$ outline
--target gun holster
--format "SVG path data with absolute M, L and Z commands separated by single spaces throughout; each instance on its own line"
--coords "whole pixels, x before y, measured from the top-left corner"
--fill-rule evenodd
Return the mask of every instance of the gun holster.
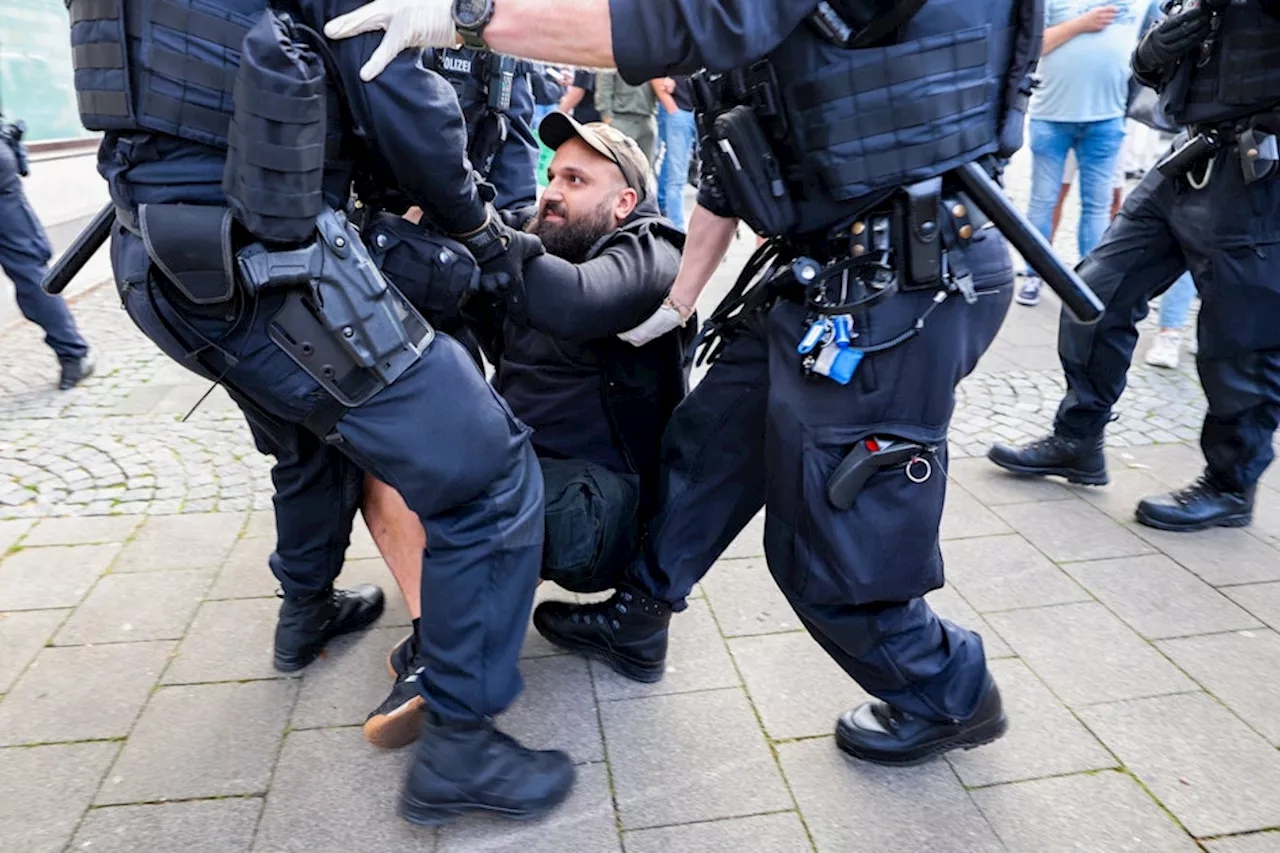
M 171 204 L 143 204 L 138 209 L 137 223 L 149 257 L 166 279 L 176 287 L 184 298 L 197 306 L 215 306 L 230 302 L 235 295 L 235 274 L 233 236 L 233 217 L 230 209 L 224 207 Z

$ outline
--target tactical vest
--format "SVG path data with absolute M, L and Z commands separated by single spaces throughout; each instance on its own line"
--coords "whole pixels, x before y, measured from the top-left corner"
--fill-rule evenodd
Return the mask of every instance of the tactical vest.
M 1180 125 L 1226 121 L 1242 118 L 1267 110 L 1280 102 L 1280 22 L 1265 12 L 1255 0 L 1234 0 L 1221 14 L 1221 26 L 1217 36 L 1209 45 L 1207 60 L 1200 54 L 1187 58 L 1165 91 L 1162 106 Z
M 67 0 L 70 16 L 73 67 L 80 117 L 86 129 L 98 131 L 152 131 L 218 147 L 225 147 L 233 108 L 233 87 L 243 39 L 268 4 L 251 0 L 220 4 L 190 0 Z
M 882 189 L 929 179 L 998 149 L 1001 105 L 1015 38 L 1013 0 L 930 0 L 901 28 L 896 43 L 883 47 L 844 49 L 831 44 L 803 25 L 790 35 L 769 58 L 781 90 L 781 116 L 767 123 L 775 139 L 782 139 L 778 152 L 803 219 L 805 202 L 851 201 Z

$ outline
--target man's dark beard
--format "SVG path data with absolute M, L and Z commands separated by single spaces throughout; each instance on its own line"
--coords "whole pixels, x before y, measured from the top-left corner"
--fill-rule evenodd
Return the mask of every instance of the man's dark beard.
M 576 264 L 586 261 L 588 253 L 595 244 L 614 229 L 611 203 L 606 202 L 587 214 L 563 222 L 547 223 L 540 212 L 529 224 L 527 230 L 541 239 L 548 253 Z M 566 216 L 566 210 L 558 204 L 550 203 L 545 210 L 561 216 Z

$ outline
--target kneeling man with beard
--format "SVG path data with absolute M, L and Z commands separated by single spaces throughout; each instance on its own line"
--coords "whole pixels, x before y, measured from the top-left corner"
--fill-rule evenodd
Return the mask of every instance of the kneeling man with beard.
M 466 305 L 495 369 L 493 385 L 519 419 L 533 430 L 532 443 L 541 463 L 545 487 L 545 534 L 542 577 L 571 591 L 586 593 L 610 589 L 638 552 L 644 520 L 656 505 L 660 442 L 667 419 L 688 389 L 683 357 L 695 329 L 691 324 L 637 348 L 617 336 L 643 323 L 665 301 L 679 269 L 684 234 L 659 213 L 647 158 L 632 139 L 602 122 L 583 125 L 563 113 L 551 113 L 539 126 L 540 137 L 556 153 L 548 169 L 549 183 L 533 218 L 514 223 L 540 238 L 548 252 L 526 263 L 522 299 L 484 305 L 484 320 L 477 319 L 474 299 Z M 418 690 L 418 620 L 412 633 L 392 649 L 387 664 L 397 679 L 389 696 L 369 717 L 363 729 L 369 742 L 386 747 L 399 747 L 417 738 L 422 700 Z M 416 518 L 391 497 L 380 501 L 370 527 L 402 590 L 415 601 L 424 539 Z

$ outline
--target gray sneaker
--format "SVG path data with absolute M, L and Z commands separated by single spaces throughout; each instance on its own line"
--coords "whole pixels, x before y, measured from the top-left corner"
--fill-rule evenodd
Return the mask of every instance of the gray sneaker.
M 1039 276 L 1029 275 L 1023 280 L 1015 295 L 1015 300 L 1018 304 L 1026 306 L 1034 306 L 1038 304 L 1040 300 L 1040 293 L 1043 282 Z

